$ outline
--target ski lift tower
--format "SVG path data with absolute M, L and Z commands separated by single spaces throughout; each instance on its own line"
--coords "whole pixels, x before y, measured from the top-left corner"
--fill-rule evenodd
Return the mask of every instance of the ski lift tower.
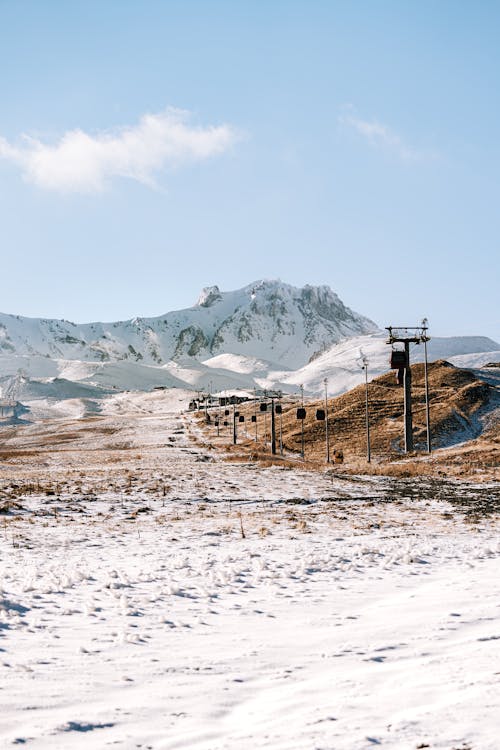
M 271 451 L 273 455 L 276 455 L 276 439 L 275 418 L 276 408 L 275 403 L 276 399 L 278 402 L 282 397 L 282 392 L 278 390 L 264 390 L 264 398 L 270 399 L 271 403 Z
M 388 334 L 387 344 L 404 343 L 404 351 L 394 350 L 391 357 L 391 369 L 398 369 L 398 382 L 401 382 L 401 374 L 403 375 L 402 382 L 404 386 L 404 428 L 405 454 L 414 451 L 411 394 L 410 343 L 420 344 L 425 343 L 430 340 L 427 334 L 427 327 L 424 323 L 422 326 L 415 327 L 401 326 L 392 326 L 386 327 Z

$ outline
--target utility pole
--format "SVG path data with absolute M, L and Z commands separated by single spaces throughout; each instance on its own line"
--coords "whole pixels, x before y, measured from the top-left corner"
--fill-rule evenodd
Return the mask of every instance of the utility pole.
M 429 339 L 427 335 L 428 325 L 427 317 L 422 320 L 422 333 L 423 331 L 422 339 L 424 346 L 424 369 L 425 391 L 426 415 L 426 425 L 427 447 L 427 452 L 431 454 L 431 444 L 430 421 L 429 391 L 428 382 L 428 370 L 427 347 L 427 342 Z
M 329 433 L 328 410 L 328 380 L 325 376 L 324 382 L 325 390 L 325 428 L 326 450 L 326 462 L 329 463 L 330 461 L 330 454 Z
M 267 448 L 267 411 L 268 410 L 264 411 L 264 450 L 268 449 Z
M 276 455 L 276 444 L 275 421 L 274 398 L 275 397 L 271 397 L 271 449 L 272 455 Z
M 258 432 L 257 411 L 257 402 L 256 389 L 254 386 L 254 411 L 255 431 L 255 441 L 257 444 L 258 440 Z
M 236 420 L 236 412 L 235 405 L 233 402 L 233 444 L 236 445 L 237 443 L 237 439 Z
M 365 415 L 366 433 L 367 455 L 367 462 L 370 463 L 371 461 L 370 429 L 369 418 L 368 391 L 368 360 L 366 356 L 363 356 L 362 363 L 362 368 L 365 372 Z
M 302 417 L 301 422 L 301 454 L 303 460 L 305 457 L 304 433 L 304 420 Z M 300 385 L 301 397 L 301 403 L 302 409 L 304 406 L 304 388 L 302 384 Z
M 280 409 L 279 413 L 280 423 L 279 427 L 280 431 L 280 455 L 283 456 L 283 449 L 282 428 L 282 406 L 280 403 Z

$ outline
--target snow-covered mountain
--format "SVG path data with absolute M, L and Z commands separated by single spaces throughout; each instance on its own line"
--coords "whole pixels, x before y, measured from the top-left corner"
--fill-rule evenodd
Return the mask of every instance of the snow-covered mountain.
M 157 386 L 190 390 L 280 389 L 287 393 L 296 392 L 301 384 L 310 395 L 322 392 L 327 377 L 330 395 L 341 393 L 362 382 L 361 355 L 368 356 L 370 379 L 388 370 L 390 348 L 386 343 L 387 336 L 371 321 L 347 308 L 329 288 L 305 286 L 301 289 L 276 281 L 259 281 L 235 292 L 222 292 L 215 286 L 204 289 L 194 307 L 153 318 L 140 318 L 123 322 L 78 325 L 62 320 L 31 319 L 12 315 L 0 315 L 0 397 L 25 401 L 63 399 L 98 399 L 115 390 L 149 390 Z M 485 337 L 431 338 L 428 347 L 429 360 L 444 358 L 462 367 L 480 367 L 486 363 L 500 361 L 500 344 Z M 423 359 L 423 346 L 413 346 L 411 353 L 412 363 Z
M 158 365 L 187 356 L 200 360 L 225 352 L 257 357 L 295 369 L 346 337 L 371 333 L 377 330 L 376 324 L 346 307 L 335 293 L 327 286 L 297 288 L 279 281 L 258 281 L 237 291 L 221 292 L 217 286 L 204 288 L 196 305 L 187 309 L 173 312 L 154 318 L 137 318 L 124 322 L 77 324 L 64 320 L 26 318 L 21 316 L 0 314 L 0 355 L 42 356 L 57 359 L 107 362 L 128 360 L 151 365 Z

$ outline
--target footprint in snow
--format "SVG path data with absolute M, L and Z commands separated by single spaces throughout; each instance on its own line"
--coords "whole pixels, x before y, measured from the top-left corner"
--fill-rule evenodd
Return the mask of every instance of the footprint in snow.
M 68 721 L 63 725 L 57 728 L 59 732 L 72 732 L 70 731 L 85 732 L 92 731 L 98 729 L 110 728 L 114 726 L 114 723 L 110 722 L 106 723 L 96 723 L 86 722 L 72 721 Z
M 500 635 L 494 635 L 490 636 L 480 637 L 477 639 L 479 642 L 483 642 L 495 640 L 500 640 Z

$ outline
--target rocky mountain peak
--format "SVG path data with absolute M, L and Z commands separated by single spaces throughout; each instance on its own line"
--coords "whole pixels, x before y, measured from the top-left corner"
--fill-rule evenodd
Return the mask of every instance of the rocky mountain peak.
M 216 284 L 212 286 L 204 287 L 201 292 L 199 296 L 197 301 L 197 305 L 203 307 L 209 307 L 222 298 L 219 288 Z
M 223 292 L 215 285 L 204 287 L 194 307 L 167 313 L 157 318 L 137 318 L 127 321 L 74 325 L 65 321 L 30 319 L 0 315 L 0 354 L 48 357 L 54 359 L 89 361 L 114 361 L 125 360 L 158 365 L 187 356 L 202 361 L 223 353 L 254 357 L 292 369 L 304 365 L 311 357 L 343 339 L 376 331 L 377 327 L 373 322 L 349 309 L 328 286 L 306 286 L 298 288 L 278 280 L 258 280 L 238 290 Z

